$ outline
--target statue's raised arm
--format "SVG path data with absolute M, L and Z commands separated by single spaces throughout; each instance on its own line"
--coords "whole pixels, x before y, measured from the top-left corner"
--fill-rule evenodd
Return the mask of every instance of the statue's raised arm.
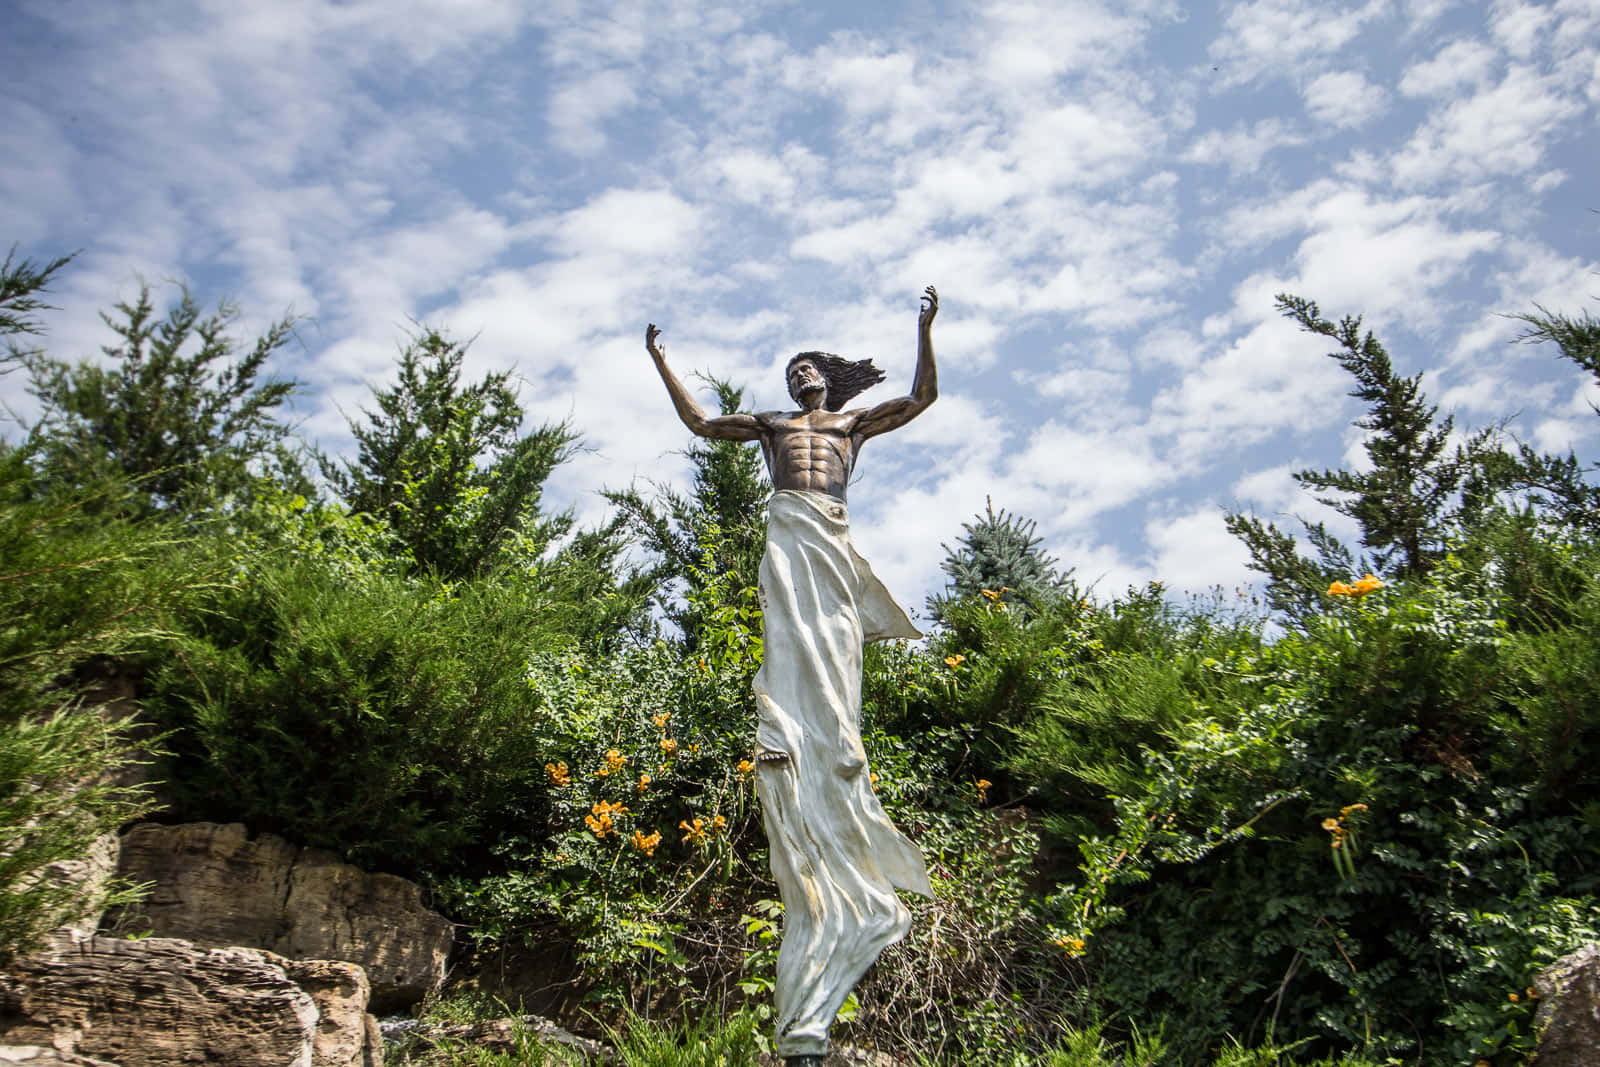
M 646 346 L 665 385 L 680 418 L 689 429 L 699 436 L 716 439 L 742 441 L 757 440 L 762 437 L 762 428 L 754 416 L 747 413 L 737 413 L 730 415 L 708 416 L 665 362 L 664 347 L 659 343 L 660 331 L 654 323 L 647 325 Z
M 937 398 L 937 375 L 931 336 L 931 326 L 940 306 L 936 287 L 930 285 L 925 290 L 919 315 L 918 336 L 918 359 L 912 388 L 909 395 L 884 402 L 866 411 L 855 424 L 852 430 L 853 436 L 863 439 L 900 428 L 928 408 Z

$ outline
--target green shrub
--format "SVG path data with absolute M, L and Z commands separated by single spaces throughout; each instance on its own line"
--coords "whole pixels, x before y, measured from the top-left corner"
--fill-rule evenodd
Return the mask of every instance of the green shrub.
M 333 849 L 361 865 L 409 874 L 490 864 L 495 842 L 549 817 L 540 763 L 542 721 L 523 677 L 529 649 L 565 643 L 565 635 L 545 630 L 543 601 L 520 584 L 484 582 L 453 588 L 371 572 L 356 577 L 321 560 L 273 555 L 247 560 L 237 580 L 185 615 L 176 649 L 152 662 L 148 704 L 171 735 L 168 772 L 184 817 L 237 820 L 303 844 Z
M 1522 994 L 1534 969 L 1600 931 L 1600 909 L 1594 904 L 1596 825 L 1576 816 L 1587 795 L 1557 774 L 1542 746 L 1554 717 L 1538 708 L 1562 689 L 1528 683 L 1532 663 L 1549 678 L 1559 669 L 1551 649 L 1600 637 L 1600 616 L 1584 591 L 1564 600 L 1563 626 L 1514 630 L 1490 568 L 1448 557 L 1425 583 L 1354 599 L 1258 653 L 1212 657 L 1211 671 L 1233 675 L 1233 698 L 1219 703 L 1190 685 L 1199 717 L 1143 750 L 1143 779 L 1117 794 L 1114 832 L 1083 840 L 1081 879 L 1054 901 L 1054 924 L 1087 945 L 1085 959 L 1102 1000 L 1166 1016 L 1172 1046 L 1189 1056 L 1233 1033 L 1244 1041 L 1316 1039 L 1311 1054 L 1340 1051 L 1461 1063 L 1526 1051 L 1531 1010 Z M 1600 712 L 1588 689 L 1589 657 L 1562 667 L 1579 767 Z

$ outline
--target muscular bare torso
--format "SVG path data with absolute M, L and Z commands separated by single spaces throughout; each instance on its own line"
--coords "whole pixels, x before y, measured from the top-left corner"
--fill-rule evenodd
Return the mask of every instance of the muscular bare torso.
M 808 412 L 766 412 L 756 416 L 762 428 L 761 443 L 774 488 L 823 493 L 843 502 L 860 443 L 852 434 L 859 412 L 838 413 L 816 410 Z

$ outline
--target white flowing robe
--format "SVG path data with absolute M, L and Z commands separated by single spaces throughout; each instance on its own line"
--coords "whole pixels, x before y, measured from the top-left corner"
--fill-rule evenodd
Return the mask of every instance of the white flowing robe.
M 828 495 L 783 489 L 771 498 L 766 551 L 759 571 L 764 623 L 764 660 L 753 681 L 758 711 L 757 754 L 784 752 L 789 759 L 758 761 L 756 787 L 762 803 L 773 871 L 786 910 L 776 975 L 777 1053 L 783 1056 L 827 1053 L 829 1025 L 851 990 L 883 949 L 906 935 L 911 919 L 895 888 L 933 897 L 920 849 L 894 828 L 873 791 L 860 732 L 863 641 L 922 636 L 852 546 L 845 506 Z

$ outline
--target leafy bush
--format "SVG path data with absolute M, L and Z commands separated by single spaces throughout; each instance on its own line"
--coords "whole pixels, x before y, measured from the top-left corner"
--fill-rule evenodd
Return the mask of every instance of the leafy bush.
M 1596 824 L 1571 817 L 1587 795 L 1540 771 L 1549 715 L 1531 714 L 1520 663 L 1548 663 L 1549 630 L 1512 631 L 1488 569 L 1449 556 L 1426 581 L 1347 604 L 1253 655 L 1234 650 L 1209 668 L 1255 690 L 1256 698 L 1207 704 L 1204 690 L 1189 687 L 1198 714 L 1159 745 L 1145 745 L 1143 779 L 1116 797 L 1115 833 L 1082 841 L 1083 878 L 1054 901 L 1059 928 L 1089 945 L 1086 957 L 1101 998 L 1168 1015 L 1168 1039 L 1187 1055 L 1232 1033 L 1246 1040 L 1316 1038 L 1322 1047 L 1456 1062 L 1526 1050 L 1531 1010 L 1522 995 L 1535 968 L 1600 931 L 1600 909 L 1594 904 Z M 1586 589 L 1565 614 L 1592 641 L 1600 621 Z M 1600 704 L 1570 703 L 1573 742 L 1592 737 Z

